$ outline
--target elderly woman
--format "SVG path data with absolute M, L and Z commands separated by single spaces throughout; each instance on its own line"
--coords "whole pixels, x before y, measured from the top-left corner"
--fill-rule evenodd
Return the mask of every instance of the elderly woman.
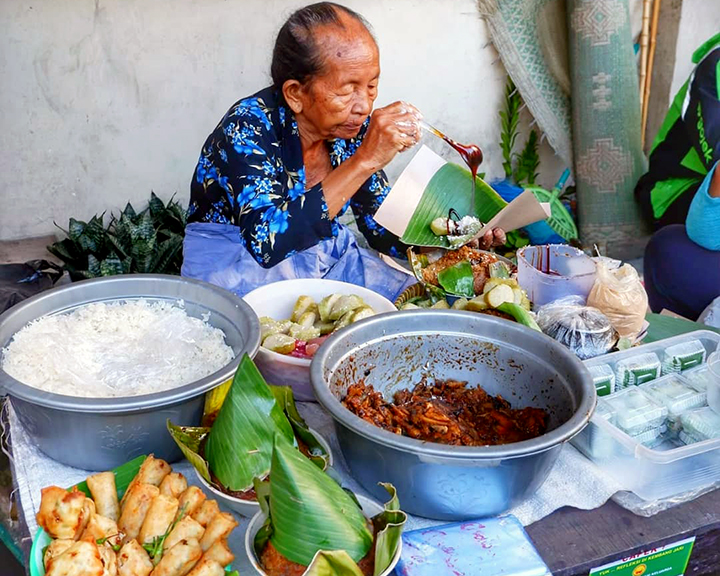
M 182 274 L 212 282 L 242 295 L 268 282 L 299 277 L 331 278 L 363 285 L 392 299 L 413 280 L 358 246 L 352 234 L 337 219 L 351 206 L 359 228 L 372 248 L 395 257 L 406 250 L 398 238 L 378 225 L 372 218 L 390 189 L 383 168 L 399 153 L 415 145 L 420 138 L 419 113 L 413 106 L 399 101 L 373 112 L 380 72 L 378 47 L 363 18 L 348 8 L 325 1 L 302 8 L 290 16 L 277 35 L 271 66 L 273 85 L 233 105 L 204 144 L 192 183 Z M 487 248 L 497 240 L 492 233 L 482 240 Z

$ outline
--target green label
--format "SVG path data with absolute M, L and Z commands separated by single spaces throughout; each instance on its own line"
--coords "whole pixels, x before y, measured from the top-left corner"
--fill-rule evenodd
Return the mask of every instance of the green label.
M 695 536 L 687 539 L 658 548 L 643 552 L 591 570 L 588 576 L 683 576 L 689 560 L 695 538 Z

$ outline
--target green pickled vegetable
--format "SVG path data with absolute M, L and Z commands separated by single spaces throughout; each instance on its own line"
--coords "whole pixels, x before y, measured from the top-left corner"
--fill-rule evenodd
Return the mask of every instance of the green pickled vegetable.
M 318 313 L 313 311 L 306 312 L 298 319 L 297 324 L 306 327 L 312 327 L 315 323 L 318 317 Z
M 320 317 L 323 322 L 327 322 L 330 318 L 330 314 L 333 307 L 337 301 L 341 298 L 341 294 L 331 294 L 322 299 L 318 306 L 319 313 Z
M 460 310 L 464 310 L 466 309 L 469 302 L 469 300 L 465 298 L 459 298 L 459 299 L 455 301 L 451 307 L 451 309 Z
M 364 302 L 359 296 L 352 294 L 349 295 L 342 295 L 333 305 L 328 318 L 330 320 L 337 320 L 339 319 L 349 312 L 366 305 Z
M 313 325 L 307 326 L 299 324 L 293 324 L 290 328 L 289 332 L 289 336 L 297 340 L 307 341 L 316 338 L 320 337 L 320 330 Z
M 497 307 L 498 310 L 511 316 L 519 323 L 534 330 L 541 331 L 533 315 L 526 309 L 514 303 L 506 302 Z
M 369 306 L 362 306 L 354 311 L 352 319 L 352 322 L 356 322 L 358 321 L 375 315 L 375 311 Z
M 292 313 L 290 320 L 297 323 L 303 314 L 307 312 L 313 311 L 317 311 L 317 305 L 313 299 L 309 296 L 301 295 L 297 300 Z
M 438 217 L 431 222 L 430 227 L 433 233 L 438 236 L 444 236 L 448 235 L 448 218 L 442 217 Z
M 296 338 L 283 334 L 272 334 L 263 339 L 263 347 L 277 353 L 286 354 L 293 352 L 296 346 Z
M 448 304 L 447 300 L 439 300 L 439 301 L 432 305 L 431 308 L 434 309 L 450 309 L 450 305 Z

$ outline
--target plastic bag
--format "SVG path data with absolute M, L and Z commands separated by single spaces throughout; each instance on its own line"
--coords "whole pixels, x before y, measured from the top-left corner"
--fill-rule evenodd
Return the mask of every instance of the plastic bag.
M 636 269 L 629 264 L 625 264 L 617 269 L 611 269 L 601 261 L 596 263 L 596 280 L 588 297 L 587 304 L 598 309 L 606 315 L 621 337 L 634 341 L 642 330 L 648 306 L 648 298 Z
M 593 307 L 585 306 L 582 298 L 578 296 L 569 296 L 544 305 L 537 311 L 537 322 L 544 333 L 571 349 L 580 359 L 584 360 L 607 353 L 615 346 L 618 340 L 618 334 L 607 317 L 600 311 Z
M 35 260 L 24 263 L 17 263 L 0 265 L 0 314 L 19 302 L 42 291 L 53 287 L 54 283 L 58 281 L 63 273 L 60 266 L 43 260 Z
M 710 303 L 706 309 L 702 313 L 698 319 L 698 322 L 714 328 L 720 328 L 720 296 Z

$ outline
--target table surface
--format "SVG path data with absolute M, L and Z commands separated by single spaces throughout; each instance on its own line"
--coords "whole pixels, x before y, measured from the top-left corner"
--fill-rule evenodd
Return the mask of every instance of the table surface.
M 720 576 L 720 490 L 715 490 L 690 502 L 676 506 L 648 518 L 637 516 L 611 501 L 597 509 L 586 511 L 566 507 L 527 527 L 527 532 L 554 576 L 586 575 L 590 569 L 639 552 L 674 542 L 695 535 L 696 540 L 686 574 L 696 576 Z M 26 558 L 29 551 L 30 538 L 27 530 L 12 511 L 11 504 L 8 462 L 4 455 L 0 455 L 0 537 L 18 556 Z M 651 326 L 646 341 L 653 341 L 684 332 L 707 328 L 701 325 L 663 316 L 648 315 Z

